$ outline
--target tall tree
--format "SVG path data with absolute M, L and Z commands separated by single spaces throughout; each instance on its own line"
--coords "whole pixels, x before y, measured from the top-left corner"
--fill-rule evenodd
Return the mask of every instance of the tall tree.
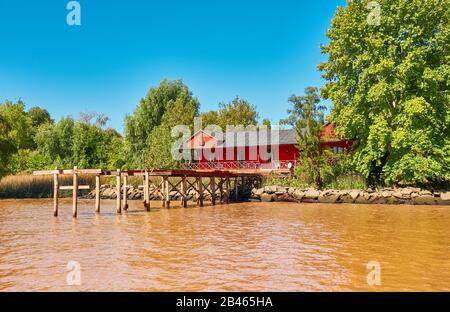
M 450 0 L 378 0 L 374 2 L 365 1 L 349 1 L 346 7 L 339 7 L 327 33 L 331 43 L 322 47 L 322 52 L 328 55 L 328 60 L 318 66 L 327 82 L 322 90 L 322 95 L 333 102 L 331 118 L 336 122 L 338 135 L 357 140 L 355 159 L 357 169 L 367 177 L 383 173 L 385 183 L 402 185 L 415 184 L 437 184 L 450 183 Z
M 11 157 L 16 151 L 16 147 L 12 143 L 9 137 L 9 134 L 11 130 L 11 127 L 7 120 L 3 117 L 0 112 L 0 179 L 4 175 L 9 171 L 8 165 Z
M 147 154 L 152 145 L 159 146 L 155 142 L 155 136 L 151 139 L 152 133 L 157 127 L 161 126 L 168 129 L 175 124 L 185 124 L 189 125 L 193 123 L 193 117 L 198 114 L 199 104 L 198 100 L 194 97 L 188 87 L 180 80 L 171 81 L 163 80 L 158 87 L 150 89 L 146 97 L 141 100 L 132 115 L 126 117 L 125 122 L 125 141 L 127 150 L 130 156 L 130 166 L 145 166 L 151 164 L 153 156 Z M 169 114 L 172 110 L 181 113 L 177 115 Z M 154 150 L 156 155 L 159 151 Z M 160 136 L 162 138 L 167 136 Z
M 203 126 L 211 125 L 214 124 L 219 126 L 225 131 L 227 126 L 236 126 L 241 125 L 245 127 L 252 125 L 256 126 L 258 123 L 258 114 L 255 106 L 250 103 L 246 100 L 235 97 L 231 102 L 227 103 L 219 103 L 219 111 L 212 111 L 201 114 Z
M 298 138 L 299 160 L 299 167 L 300 172 L 306 179 L 310 183 L 314 183 L 317 187 L 321 187 L 323 181 L 324 171 L 328 169 L 327 162 L 328 155 L 322 154 L 320 150 L 320 136 L 324 120 L 324 111 L 326 107 L 320 103 L 320 99 L 317 87 L 306 87 L 304 96 L 299 96 L 293 95 L 289 98 L 292 108 L 288 110 L 288 118 L 281 120 L 279 124 L 290 125 L 296 130 Z
M 47 110 L 40 107 L 33 107 L 28 110 L 28 114 L 31 118 L 32 124 L 33 127 L 37 127 L 43 124 L 48 123 L 53 123 L 53 121 L 48 111 Z

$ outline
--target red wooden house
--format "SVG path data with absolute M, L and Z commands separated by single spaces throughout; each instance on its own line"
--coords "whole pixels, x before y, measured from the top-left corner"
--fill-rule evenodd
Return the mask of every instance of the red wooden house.
M 192 137 L 183 144 L 182 149 L 191 151 L 192 160 L 184 164 L 185 168 L 199 169 L 289 169 L 296 165 L 299 154 L 297 143 L 297 134 L 295 129 L 277 129 L 275 130 L 243 131 L 236 131 L 216 134 L 211 132 L 201 130 L 196 132 Z M 323 126 L 323 131 L 321 135 L 321 149 L 328 148 L 335 153 L 341 153 L 351 147 L 352 142 L 348 140 L 342 140 L 337 138 L 334 131 L 335 127 L 333 123 L 328 123 Z

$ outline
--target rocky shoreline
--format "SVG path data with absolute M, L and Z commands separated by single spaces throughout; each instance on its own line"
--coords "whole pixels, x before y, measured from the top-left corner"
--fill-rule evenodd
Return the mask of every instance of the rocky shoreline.
M 239 192 L 244 194 L 244 200 L 267 202 L 282 201 L 294 202 L 317 203 L 337 203 L 378 204 L 402 204 L 425 205 L 450 205 L 450 191 L 427 190 L 409 187 L 405 188 L 381 188 L 377 189 L 369 188 L 365 190 L 319 190 L 312 188 L 299 188 L 276 186 L 264 186 L 266 187 L 241 190 Z M 117 198 L 116 187 L 108 185 L 102 185 L 100 189 L 100 197 L 103 199 L 113 199 Z M 143 190 L 130 186 L 128 189 L 128 200 L 143 200 Z M 188 192 L 188 200 L 195 200 L 196 194 L 194 190 Z M 176 192 L 172 192 L 171 195 L 172 200 L 178 200 L 182 197 Z M 156 194 L 150 195 L 150 200 L 160 200 L 160 197 Z M 95 198 L 95 191 L 91 191 L 85 198 Z M 210 200 L 207 194 L 205 194 L 205 200 Z M 232 192 L 230 198 L 235 198 Z M 152 186 L 149 191 L 152 192 Z
M 319 190 L 311 188 L 298 188 L 274 186 L 268 186 L 258 189 L 253 189 L 251 198 L 265 202 L 280 201 L 306 202 L 329 203 L 348 203 L 371 204 L 404 204 L 427 205 L 450 205 L 450 191 L 436 191 L 424 190 L 417 188 L 387 188 L 375 189 L 369 188 L 365 190 Z

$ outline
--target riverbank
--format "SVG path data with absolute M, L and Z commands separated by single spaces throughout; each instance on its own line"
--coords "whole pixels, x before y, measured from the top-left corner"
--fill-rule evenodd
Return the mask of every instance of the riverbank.
M 427 190 L 409 187 L 405 188 L 369 188 L 365 190 L 319 190 L 312 188 L 299 188 L 276 186 L 267 186 L 260 188 L 255 188 L 251 190 L 240 190 L 243 195 L 243 199 L 256 202 L 294 202 L 317 203 L 337 203 L 382 204 L 404 204 L 427 205 L 450 205 L 450 191 Z M 100 189 L 100 197 L 103 199 L 115 199 L 117 195 L 115 186 L 106 185 L 102 185 Z M 129 187 L 128 192 L 128 200 L 143 200 L 143 190 L 135 187 Z M 188 194 L 188 200 L 195 200 L 196 193 L 192 189 Z M 181 198 L 177 192 L 172 192 L 171 195 L 172 200 L 180 200 Z M 155 200 L 160 199 L 159 195 L 154 194 L 150 196 L 150 200 Z M 93 191 L 84 197 L 89 198 L 95 198 L 95 192 Z M 205 193 L 205 200 L 209 199 L 207 195 L 210 195 Z M 150 194 L 154 190 L 150 187 Z M 234 198 L 233 192 L 230 197 Z

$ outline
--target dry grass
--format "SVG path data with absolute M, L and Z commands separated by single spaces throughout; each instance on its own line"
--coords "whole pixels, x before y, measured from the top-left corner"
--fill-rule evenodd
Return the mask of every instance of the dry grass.
M 5 177 L 0 180 L 0 198 L 47 198 L 52 197 L 53 187 L 53 177 L 51 176 L 16 175 L 14 176 L 9 176 Z M 79 185 L 90 185 L 91 188 L 95 187 L 95 176 L 87 176 L 79 175 Z M 60 185 L 72 185 L 72 177 L 68 175 L 66 176 L 60 176 Z M 71 196 L 71 191 L 61 191 L 61 197 Z

